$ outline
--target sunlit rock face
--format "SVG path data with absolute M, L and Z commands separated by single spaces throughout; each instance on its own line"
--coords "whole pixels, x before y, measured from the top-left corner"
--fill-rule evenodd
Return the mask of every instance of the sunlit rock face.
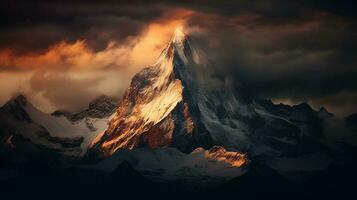
M 223 145 L 232 147 L 246 145 L 245 135 L 246 127 L 235 123 L 240 123 L 229 120 L 239 117 L 243 118 L 252 115 L 253 109 L 241 100 L 237 99 L 229 87 L 220 87 L 214 85 L 209 73 L 209 63 L 202 52 L 195 45 L 191 38 L 179 29 L 177 29 L 155 64 L 146 68 L 134 76 L 130 86 L 125 93 L 122 101 L 118 107 L 116 114 L 109 124 L 109 128 L 92 142 L 91 152 L 98 152 L 103 155 L 109 156 L 121 148 L 132 149 L 138 147 L 144 147 L 157 148 L 171 146 L 188 153 L 198 147 L 209 148 L 215 145 Z M 237 127 L 232 130 L 232 126 Z
M 140 146 L 145 146 L 155 148 L 169 146 L 176 146 L 185 151 L 192 150 L 195 136 L 193 132 L 197 133 L 197 129 L 194 118 L 190 107 L 192 100 L 186 97 L 185 93 L 187 81 L 183 80 L 183 75 L 188 79 L 193 79 L 191 73 L 185 69 L 189 66 L 192 67 L 198 64 L 198 55 L 195 54 L 188 36 L 178 29 L 175 33 L 155 64 L 146 68 L 134 76 L 130 86 L 125 93 L 122 101 L 118 107 L 116 114 L 109 124 L 108 128 L 104 134 L 98 136 L 93 142 L 92 147 L 107 155 L 111 155 L 120 148 L 126 148 L 131 149 Z
M 199 147 L 192 152 L 193 154 L 196 153 L 204 152 L 204 156 L 208 159 L 214 161 L 220 162 L 224 162 L 228 164 L 232 167 L 241 167 L 246 166 L 249 162 L 247 155 L 239 152 L 229 151 L 228 151 L 224 148 L 220 146 L 215 146 L 208 150 L 204 150 L 204 149 Z
M 287 171 L 302 170 L 294 165 L 290 166 L 291 160 L 297 163 L 303 163 L 310 162 L 310 166 L 327 167 L 330 159 L 325 137 L 322 132 L 321 123 L 325 118 L 306 104 L 294 106 L 276 105 L 270 101 L 259 99 L 248 95 L 242 87 L 233 89 L 227 81 L 217 80 L 212 74 L 213 65 L 190 37 L 178 29 L 160 55 L 156 63 L 144 69 L 133 77 L 132 81 L 116 111 L 115 115 L 109 123 L 109 127 L 92 141 L 87 156 L 109 156 L 121 149 L 133 149 L 139 147 L 159 148 L 172 147 L 184 153 L 190 153 L 200 147 L 206 149 L 204 153 L 207 159 L 222 161 L 234 167 L 244 166 L 247 162 L 246 153 L 250 157 L 260 159 L 281 171 Z M 306 170 L 317 169 L 308 166 Z

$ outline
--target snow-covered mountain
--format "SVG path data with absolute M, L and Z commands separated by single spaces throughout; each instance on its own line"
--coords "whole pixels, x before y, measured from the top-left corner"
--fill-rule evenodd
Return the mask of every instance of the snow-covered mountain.
M 345 120 L 336 117 L 322 107 L 318 112 L 305 103 L 293 106 L 274 104 L 270 101 L 249 96 L 243 87 L 236 89 L 226 82 L 218 81 L 212 76 L 213 64 L 189 36 L 177 29 L 156 62 L 135 75 L 118 106 L 116 100 L 102 95 L 90 103 L 88 109 L 75 114 L 64 111 L 57 111 L 51 114 L 44 113 L 37 109 L 22 96 L 17 97 L 0 108 L 0 150 L 3 145 L 8 149 L 17 149 L 23 145 L 33 145 L 47 151 L 55 151 L 63 155 L 75 157 L 79 170 L 89 169 L 96 172 L 103 171 L 110 175 L 124 162 L 143 175 L 153 180 L 167 180 L 195 182 L 211 182 L 230 179 L 245 174 L 250 166 L 257 163 L 267 169 L 272 170 L 285 177 L 299 180 L 303 174 L 310 174 L 326 169 L 333 163 L 339 163 L 345 159 L 351 157 L 348 149 L 356 149 L 356 134 L 350 134 L 356 130 L 355 122 L 356 115 L 352 115 Z M 94 156 L 96 164 L 85 164 L 81 161 L 91 161 Z
M 25 139 L 30 140 L 33 144 L 42 146 L 59 152 L 68 155 L 77 157 L 85 153 L 84 151 L 91 140 L 99 133 L 107 128 L 107 124 L 110 117 L 113 113 L 116 106 L 113 98 L 102 96 L 99 97 L 90 103 L 88 109 L 77 114 L 66 113 L 62 114 L 58 111 L 51 115 L 43 112 L 34 107 L 24 96 L 20 95 L 10 101 L 0 108 L 0 124 L 3 140 L 8 144 L 12 144 L 12 138 L 20 136 Z M 17 144 L 13 144 L 15 149 L 16 145 Z
M 81 120 L 85 118 L 103 118 L 108 117 L 114 113 L 117 107 L 117 103 L 118 101 L 117 99 L 113 97 L 109 97 L 105 95 L 100 95 L 102 96 L 99 96 L 89 103 L 88 108 L 80 112 L 74 114 L 66 111 L 60 110 L 58 110 L 52 113 L 53 116 L 64 116 L 70 120 L 70 121 L 75 122 Z
M 335 117 L 323 108 L 319 111 L 314 111 L 306 102 L 296 106 L 276 105 L 269 101 L 251 97 L 247 95 L 243 87 L 238 91 L 233 89 L 229 84 L 216 83 L 210 75 L 211 63 L 188 35 L 177 29 L 169 42 L 160 55 L 156 63 L 144 69 L 133 77 L 132 81 L 116 111 L 114 117 L 110 120 L 108 129 L 93 140 L 89 151 L 90 155 L 109 156 L 121 149 L 134 149 L 140 147 L 158 148 L 173 147 L 188 154 L 197 148 L 211 149 L 215 144 L 236 152 L 245 152 L 252 158 L 258 158 L 273 168 L 285 175 L 291 175 L 298 171 L 317 171 L 327 168 L 336 156 L 331 150 L 336 141 L 331 140 L 325 133 L 323 123 Z
M 208 76 L 205 72 L 208 62 L 193 45 L 191 39 L 178 28 L 156 63 L 135 75 L 118 108 L 116 114 L 110 122 L 109 128 L 101 137 L 94 141 L 92 150 L 96 149 L 106 155 L 110 155 L 122 148 L 130 149 L 141 146 L 145 146 L 153 148 L 169 146 L 175 147 L 184 152 L 190 152 L 197 147 L 209 147 L 215 144 L 231 147 L 238 146 L 247 146 L 246 136 L 247 128 L 237 120 L 226 123 L 233 123 L 234 128 L 219 121 L 224 116 L 228 119 L 234 116 L 243 118 L 253 114 L 253 109 L 241 99 L 236 98 L 229 88 L 219 91 L 212 90 L 206 86 L 210 81 Z M 235 134 L 227 134 L 229 131 Z
M 221 183 L 242 175 L 249 169 L 247 168 L 249 161 L 246 155 L 239 153 L 226 151 L 223 147 L 216 146 L 209 150 L 198 148 L 189 154 L 184 153 L 175 148 L 158 148 L 154 149 L 142 148 L 138 148 L 130 150 L 124 149 L 117 152 L 111 156 L 101 161 L 94 165 L 85 166 L 84 169 L 93 169 L 105 172 L 110 176 L 121 163 L 127 162 L 136 170 L 149 179 L 161 182 L 173 181 L 188 184 L 205 185 Z

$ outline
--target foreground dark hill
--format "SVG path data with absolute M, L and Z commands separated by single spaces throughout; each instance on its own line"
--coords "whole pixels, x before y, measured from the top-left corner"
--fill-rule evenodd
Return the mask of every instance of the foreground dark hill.
M 190 186 L 184 186 L 179 183 L 162 183 L 154 182 L 146 178 L 136 171 L 127 163 L 120 164 L 112 175 L 105 175 L 97 171 L 73 168 L 62 171 L 53 170 L 43 163 L 37 162 L 30 165 L 23 166 L 22 170 L 26 176 L 19 176 L 10 179 L 4 180 L 2 175 L 0 182 L 0 189 L 2 198 L 7 199 L 108 199 L 122 199 L 126 198 L 135 199 L 151 198 L 158 199 L 224 199 L 260 199 L 264 198 L 277 199 L 353 199 L 355 195 L 355 182 L 357 175 L 355 168 L 357 167 L 356 163 L 337 167 L 332 167 L 324 172 L 317 175 L 308 181 L 301 184 L 291 182 L 267 167 L 260 165 L 255 165 L 247 174 L 221 185 L 207 188 L 198 188 Z

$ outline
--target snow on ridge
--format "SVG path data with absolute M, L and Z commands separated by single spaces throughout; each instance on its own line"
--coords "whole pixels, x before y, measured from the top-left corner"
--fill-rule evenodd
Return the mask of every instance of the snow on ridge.
M 66 155 L 77 156 L 85 153 L 90 141 L 101 132 L 105 130 L 109 121 L 114 115 L 103 118 L 86 117 L 77 121 L 71 121 L 64 115 L 56 116 L 45 113 L 41 111 L 27 101 L 25 97 L 21 95 L 11 101 L 6 105 L 18 106 L 18 109 L 23 109 L 25 113 L 30 119 L 30 121 L 25 121 L 18 119 L 8 118 L 9 121 L 3 122 L 14 132 L 30 140 L 35 144 L 42 145 L 59 151 Z M 62 145 L 62 141 L 69 141 L 77 142 L 81 140 L 82 137 L 83 139 L 79 146 L 75 147 L 66 147 Z M 6 115 L 19 114 L 17 109 L 6 111 L 10 113 L 3 112 Z M 16 124 L 15 127 L 11 128 L 12 124 Z

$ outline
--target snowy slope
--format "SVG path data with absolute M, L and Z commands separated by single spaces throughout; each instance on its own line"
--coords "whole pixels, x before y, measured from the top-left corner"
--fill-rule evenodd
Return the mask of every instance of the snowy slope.
M 190 154 L 183 153 L 174 148 L 148 149 L 138 148 L 140 149 L 126 150 L 121 150 L 93 166 L 82 166 L 84 167 L 93 168 L 105 172 L 109 174 L 115 170 L 123 161 L 127 161 L 138 171 L 143 175 L 153 180 L 160 181 L 178 181 L 187 184 L 215 184 L 220 183 L 242 175 L 246 172 L 247 168 L 245 168 L 249 162 L 245 156 L 245 155 L 234 152 L 227 152 L 221 147 L 215 147 L 215 149 L 209 150 L 198 149 Z M 231 157 L 232 158 L 229 163 L 226 159 Z M 239 161 L 239 167 L 235 166 Z M 238 155 L 239 156 L 231 156 L 231 154 Z
M 103 118 L 99 118 L 85 117 L 75 122 L 71 121 L 66 117 L 62 115 L 60 116 L 55 116 L 44 113 L 36 108 L 29 102 L 28 102 L 24 96 L 18 96 L 18 97 L 10 101 L 1 108 L 0 114 L 2 119 L 0 125 L 6 134 L 11 135 L 15 134 L 20 135 L 27 139 L 31 140 L 34 144 L 41 145 L 68 155 L 75 156 L 80 156 L 84 154 L 90 142 L 96 136 L 107 128 L 108 121 L 110 120 L 111 116 L 107 116 Z
M 142 147 L 156 148 L 173 147 L 188 154 L 198 147 L 209 149 L 215 145 L 242 152 L 247 152 L 250 157 L 258 158 L 263 162 L 267 162 L 278 171 L 310 171 L 314 168 L 320 170 L 329 166 L 333 156 L 329 148 L 330 141 L 324 136 L 323 122 L 327 117 L 321 115 L 306 104 L 294 106 L 276 105 L 266 100 L 257 99 L 248 95 L 244 88 L 234 89 L 228 84 L 215 84 L 211 74 L 212 64 L 202 51 L 197 47 L 192 39 L 181 30 L 177 29 L 155 64 L 151 65 L 135 75 L 106 131 L 101 134 L 93 140 L 89 151 L 89 155 L 104 157 L 110 156 L 121 149 L 134 149 Z M 301 165 L 289 166 L 288 163 L 305 163 L 306 169 Z M 287 166 L 280 168 L 276 167 L 276 162 L 280 166 Z M 314 159 L 310 159 L 313 155 Z
M 11 134 L 20 134 L 37 144 L 43 145 L 69 155 L 88 158 L 104 159 L 95 167 L 105 170 L 115 169 L 117 163 L 127 160 L 137 170 L 149 177 L 168 180 L 189 179 L 196 180 L 230 178 L 240 175 L 244 167 L 239 165 L 241 157 L 247 156 L 255 161 L 263 163 L 285 176 L 307 172 L 324 170 L 345 151 L 334 152 L 343 139 L 350 138 L 347 134 L 335 139 L 326 129 L 326 124 L 338 121 L 326 111 L 316 112 L 306 102 L 296 106 L 276 105 L 270 101 L 255 98 L 248 95 L 244 88 L 235 89 L 225 83 L 217 84 L 211 74 L 212 64 L 189 36 L 177 29 L 158 59 L 157 62 L 136 74 L 118 106 L 106 97 L 101 97 L 90 104 L 87 110 L 74 114 L 59 110 L 51 115 L 43 113 L 21 98 L 10 102 L 0 110 L 0 127 L 8 133 L 7 138 L 11 138 Z M 219 146 L 230 151 L 214 147 Z

